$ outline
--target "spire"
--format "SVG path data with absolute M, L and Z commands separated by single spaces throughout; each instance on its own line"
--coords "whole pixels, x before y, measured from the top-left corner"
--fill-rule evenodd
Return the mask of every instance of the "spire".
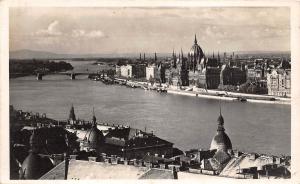
M 173 67 L 176 68 L 177 68 L 176 63 L 176 55 L 174 51 L 174 48 L 173 50 Z
M 214 58 L 214 50 L 213 52 L 213 60 Z
M 194 44 L 198 44 L 197 43 L 196 33 L 195 36 Z
M 96 119 L 94 111 L 94 106 L 93 109 L 93 115 L 92 122 L 93 120 L 93 125 L 96 125 Z
M 183 59 L 183 52 L 181 47 L 181 59 Z
M 145 52 L 144 55 L 143 59 L 145 62 Z
M 155 51 L 155 61 L 157 61 L 157 56 Z
M 74 108 L 73 103 L 70 110 L 69 119 L 70 120 L 76 121 L 74 120 L 76 120 L 75 111 L 74 113 Z
M 140 62 L 142 59 L 141 53 L 140 52 Z
M 221 99 L 219 99 L 219 115 L 221 116 L 222 115 L 221 110 Z
M 217 131 L 224 131 L 225 130 L 224 127 L 224 119 L 222 115 L 221 108 L 221 99 L 219 102 L 219 113 L 220 113 L 217 122 L 218 120 L 218 126 Z
M 219 51 L 218 52 L 218 62 L 220 62 L 220 58 Z

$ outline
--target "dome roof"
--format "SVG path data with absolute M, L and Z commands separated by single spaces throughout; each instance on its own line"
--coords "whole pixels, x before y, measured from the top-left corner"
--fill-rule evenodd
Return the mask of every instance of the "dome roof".
M 228 149 L 232 149 L 232 144 L 230 139 L 227 134 L 223 131 L 218 131 L 216 135 L 213 138 L 211 143 L 210 150 L 215 150 L 213 149 L 227 151 Z
M 226 133 L 225 134 L 224 123 L 224 119 L 220 111 L 220 114 L 217 121 L 218 121 L 218 126 L 216 135 L 213 138 L 211 143 L 210 150 L 212 150 L 216 149 L 217 151 L 220 150 L 227 151 L 228 149 L 232 149 L 232 144 L 230 139 Z
M 53 166 L 51 162 L 48 158 L 43 158 L 37 154 L 33 152 L 30 152 L 30 153 L 23 162 L 20 171 L 20 178 L 23 179 L 37 179 L 50 170 Z
M 200 61 L 204 56 L 204 55 L 203 51 L 199 45 L 198 46 L 196 36 L 195 34 L 195 39 L 194 44 L 190 50 L 189 55 L 189 56 L 194 57 L 199 57 Z
M 92 149 L 96 149 L 98 145 L 102 143 L 103 141 L 104 143 L 104 136 L 102 132 L 97 128 L 96 124 L 94 124 L 92 128 L 88 131 L 84 139 L 88 146 Z

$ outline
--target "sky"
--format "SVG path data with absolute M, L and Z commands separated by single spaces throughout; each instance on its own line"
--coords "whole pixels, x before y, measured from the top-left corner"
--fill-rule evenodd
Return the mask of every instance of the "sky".
M 86 7 L 82 8 L 74 7 L 59 8 L 39 7 L 16 7 L 10 9 L 9 21 L 10 31 L 10 51 L 24 49 L 39 50 L 57 53 L 68 54 L 107 54 L 138 53 L 142 52 L 151 53 L 171 53 L 173 50 L 178 51 L 182 48 L 183 51 L 187 53 L 193 45 L 195 33 L 197 35 L 198 43 L 205 53 L 217 52 L 244 51 L 290 51 L 290 9 L 285 7 L 216 7 L 212 8 L 206 7 L 191 7 L 183 8 L 161 7 L 119 8 L 115 7 L 107 8 L 96 8 Z

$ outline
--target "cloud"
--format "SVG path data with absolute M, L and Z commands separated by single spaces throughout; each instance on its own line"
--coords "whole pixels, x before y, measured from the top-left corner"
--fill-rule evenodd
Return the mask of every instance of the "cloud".
M 87 36 L 92 38 L 97 37 L 104 37 L 105 36 L 103 32 L 99 30 L 94 30 L 92 31 L 87 34 Z
M 37 31 L 36 31 L 34 35 L 37 36 L 50 36 L 48 37 L 54 36 L 58 36 L 62 35 L 62 32 L 60 31 L 58 25 L 59 27 L 59 21 L 55 20 L 49 24 L 47 28 L 48 29 L 41 29 Z
M 81 29 L 75 29 L 73 30 L 72 31 L 71 36 L 75 38 L 100 38 L 105 37 L 105 34 L 100 30 L 94 30 L 86 32 L 88 31 Z

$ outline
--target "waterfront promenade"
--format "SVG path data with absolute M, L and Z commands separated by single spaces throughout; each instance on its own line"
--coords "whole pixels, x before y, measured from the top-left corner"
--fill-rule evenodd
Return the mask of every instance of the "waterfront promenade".
M 122 80 L 125 81 L 132 87 L 132 86 L 137 87 L 144 89 L 153 89 L 158 90 L 158 91 L 162 89 L 168 93 L 173 94 L 188 96 L 194 96 L 200 98 L 214 99 L 232 101 L 241 101 L 241 99 L 245 100 L 245 102 L 258 103 L 273 104 L 277 104 L 290 105 L 291 103 L 291 98 L 287 98 L 267 95 L 251 94 L 232 92 L 217 90 L 207 90 L 203 88 L 191 87 L 186 87 L 181 89 L 177 86 L 171 86 L 162 84 L 162 85 L 156 83 L 152 85 L 150 83 L 134 81 L 127 81 L 123 79 L 120 79 L 116 78 L 113 80 L 118 81 Z
M 196 89 L 196 91 L 188 91 L 178 89 L 175 87 L 170 87 L 167 89 L 167 93 L 174 94 L 189 96 L 194 96 L 200 98 L 216 99 L 221 100 L 225 100 L 234 101 L 239 99 L 240 98 L 245 98 L 247 102 L 256 103 L 277 104 L 290 105 L 291 103 L 291 99 L 289 98 L 285 98 L 272 96 L 264 95 L 249 94 L 239 93 L 230 92 L 214 90 L 209 90 L 205 91 L 205 89 L 194 88 L 192 89 L 194 90 Z

